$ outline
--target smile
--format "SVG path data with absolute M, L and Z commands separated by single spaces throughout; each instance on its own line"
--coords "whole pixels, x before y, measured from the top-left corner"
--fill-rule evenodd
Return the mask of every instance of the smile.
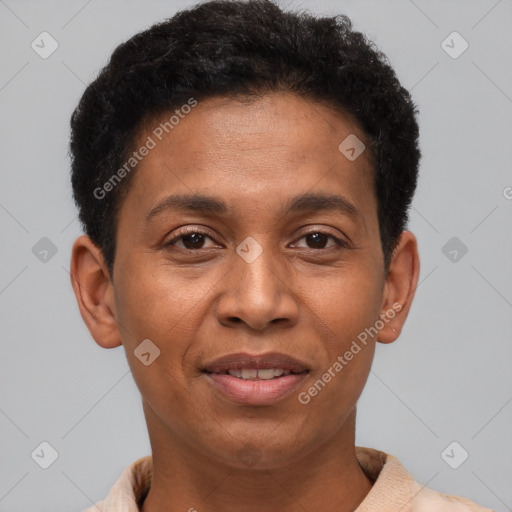
M 291 370 L 277 369 L 230 369 L 226 373 L 234 377 L 246 380 L 269 380 L 283 376 L 291 374 Z
M 227 373 L 212 373 L 204 372 L 207 382 L 212 388 L 217 393 L 223 398 L 235 403 L 242 405 L 270 405 L 282 400 L 290 395 L 300 387 L 309 372 L 293 373 L 289 371 L 268 369 L 263 370 L 247 369 L 242 370 L 231 370 Z M 230 373 L 239 373 L 241 376 L 235 376 Z M 243 374 L 250 375 L 244 378 Z M 274 373 L 280 373 L 279 377 Z

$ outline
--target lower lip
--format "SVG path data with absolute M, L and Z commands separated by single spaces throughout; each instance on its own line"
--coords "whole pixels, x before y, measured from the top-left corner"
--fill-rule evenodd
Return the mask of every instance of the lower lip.
M 299 386 L 308 374 L 308 372 L 304 372 L 299 374 L 291 374 L 267 380 L 248 380 L 242 379 L 226 374 L 204 373 L 209 381 L 226 397 L 234 402 L 245 405 L 266 405 L 271 404 L 283 398 L 288 395 Z

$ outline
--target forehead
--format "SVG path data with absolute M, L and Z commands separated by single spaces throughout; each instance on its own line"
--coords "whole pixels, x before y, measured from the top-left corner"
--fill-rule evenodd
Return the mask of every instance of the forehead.
M 289 93 L 277 93 L 257 98 L 234 100 L 223 98 L 211 98 L 200 102 L 193 108 L 164 113 L 145 123 L 136 146 L 140 147 L 151 140 L 152 149 L 138 162 L 130 195 L 132 204 L 144 205 L 146 215 L 168 195 L 200 193 L 204 195 L 224 196 L 228 202 L 242 204 L 246 209 L 270 206 L 274 199 L 312 192 L 332 193 L 336 191 L 343 192 L 353 203 L 369 201 L 373 196 L 373 172 L 368 149 L 352 160 L 347 158 L 345 141 L 366 143 L 365 134 L 354 120 L 318 102 L 301 98 Z

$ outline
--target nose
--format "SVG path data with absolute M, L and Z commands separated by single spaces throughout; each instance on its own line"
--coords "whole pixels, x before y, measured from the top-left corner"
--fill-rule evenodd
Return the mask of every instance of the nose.
M 232 327 L 242 323 L 254 330 L 264 330 L 275 324 L 291 327 L 297 323 L 299 312 L 299 303 L 295 294 L 292 273 L 287 271 L 285 266 L 271 250 L 263 248 L 262 253 L 253 261 L 247 261 L 236 252 L 234 256 L 232 271 L 227 274 L 222 286 L 222 290 L 217 305 L 217 317 L 223 325 Z

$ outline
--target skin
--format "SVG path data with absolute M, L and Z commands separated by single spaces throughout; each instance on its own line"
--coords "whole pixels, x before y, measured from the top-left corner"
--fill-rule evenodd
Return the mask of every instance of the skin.
M 194 506 L 199 512 L 280 510 L 284 511 L 354 511 L 373 486 L 360 467 L 354 451 L 356 404 L 369 374 L 376 342 L 389 343 L 399 337 L 415 293 L 419 271 L 418 245 L 412 232 L 403 231 L 387 272 L 384 268 L 369 150 L 351 162 L 337 148 L 350 133 L 366 139 L 356 122 L 318 103 L 286 93 L 276 93 L 248 102 L 215 98 L 200 102 L 138 165 L 132 186 L 119 212 L 117 250 L 112 281 L 100 250 L 84 234 L 73 244 L 71 266 L 72 283 L 82 316 L 96 342 L 105 349 L 123 345 L 135 381 L 140 391 L 153 454 L 153 483 L 142 512 L 185 511 Z M 270 406 L 235 405 L 213 389 L 199 369 L 212 359 L 241 350 L 256 353 L 275 351 L 291 354 L 311 369 L 299 390 Z M 356 356 L 307 404 L 300 404 L 297 393 L 308 390 L 366 328 L 371 326 L 397 302 L 402 308 Z M 164 198 L 174 193 L 212 195 L 226 202 L 229 211 L 221 215 L 168 209 L 146 222 L 147 213 Z M 342 212 L 312 210 L 285 216 L 281 210 L 289 199 L 306 192 L 342 195 L 361 212 L 355 219 Z M 263 252 L 254 262 L 248 264 L 235 250 L 248 235 L 256 239 Z M 145 338 L 160 348 L 160 355 L 147 367 L 133 353 Z M 180 238 L 166 247 L 186 227 L 208 231 L 206 237 Z M 141 144 L 161 120 L 157 119 L 140 133 Z M 346 242 L 347 247 L 338 247 L 330 234 Z M 240 457 L 240 449 L 251 455 Z

